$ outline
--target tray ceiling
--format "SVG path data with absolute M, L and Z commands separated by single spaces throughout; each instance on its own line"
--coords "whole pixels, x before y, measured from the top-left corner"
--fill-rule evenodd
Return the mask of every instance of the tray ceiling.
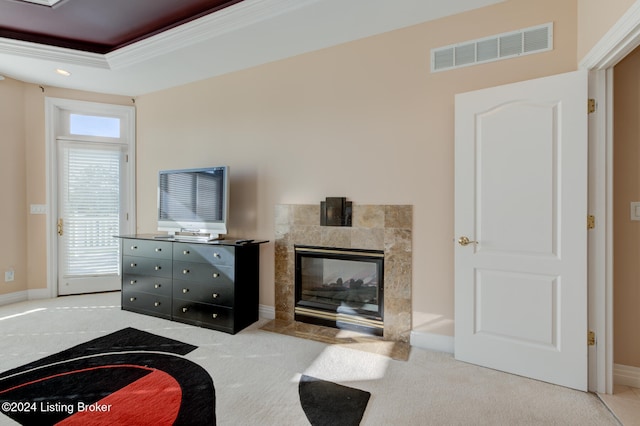
M 243 0 L 61 0 L 48 7 L 52 0 L 1 0 L 0 5 L 0 37 L 32 42 L 97 53 L 108 53 L 117 49 L 235 4 Z
M 0 0 L 0 75 L 40 85 L 133 96 L 161 90 L 278 60 L 505 1 L 499 0 L 181 0 Z M 56 68 L 68 71 L 66 77 L 56 73 Z

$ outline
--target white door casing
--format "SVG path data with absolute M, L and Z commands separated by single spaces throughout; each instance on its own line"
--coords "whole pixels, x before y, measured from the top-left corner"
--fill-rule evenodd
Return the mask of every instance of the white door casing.
M 122 170 L 126 188 L 123 193 L 122 203 L 123 207 L 121 214 L 123 218 L 120 233 L 125 234 L 134 234 L 136 228 L 135 155 L 135 108 L 130 106 L 116 105 L 46 97 L 45 102 L 47 202 L 48 206 L 47 229 L 47 287 L 49 295 L 53 297 L 63 294 L 72 294 L 75 290 L 86 291 L 80 288 L 60 291 L 58 281 L 60 269 L 59 240 L 57 229 L 59 206 L 58 200 L 59 188 L 58 140 L 73 139 L 69 132 L 68 114 L 73 113 L 113 117 L 119 117 L 121 121 L 121 130 L 120 143 L 127 146 L 127 160 Z M 85 137 L 84 141 L 93 141 L 100 142 L 102 138 Z M 102 291 L 94 287 L 93 291 Z
M 455 119 L 455 357 L 460 360 L 581 390 L 587 390 L 587 150 L 587 72 L 580 71 L 457 95 Z M 463 246 L 456 241 L 467 236 L 471 243 Z

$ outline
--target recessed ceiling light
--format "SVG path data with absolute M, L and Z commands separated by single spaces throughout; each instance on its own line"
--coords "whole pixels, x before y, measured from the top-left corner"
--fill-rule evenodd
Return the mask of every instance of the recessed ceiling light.
M 43 5 L 48 6 L 52 6 L 62 0 L 21 0 L 23 1 L 31 3 Z
M 57 70 L 56 68 L 56 73 L 57 73 L 63 76 L 70 76 L 71 74 L 70 72 L 63 69 L 58 68 Z

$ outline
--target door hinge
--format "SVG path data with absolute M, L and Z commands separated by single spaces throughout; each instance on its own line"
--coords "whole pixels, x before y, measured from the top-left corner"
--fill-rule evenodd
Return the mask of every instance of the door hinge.
M 597 109 L 596 99 L 590 98 L 588 100 L 588 113 L 594 113 Z
M 594 229 L 595 227 L 595 216 L 593 215 L 588 215 L 587 220 L 587 229 Z
M 588 338 L 587 340 L 588 346 L 594 346 L 596 343 L 596 339 L 595 332 L 593 331 L 588 331 Z

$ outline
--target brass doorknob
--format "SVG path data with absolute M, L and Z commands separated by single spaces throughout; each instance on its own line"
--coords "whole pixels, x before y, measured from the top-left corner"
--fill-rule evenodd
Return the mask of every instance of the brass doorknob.
M 479 242 L 470 240 L 468 237 L 464 236 L 463 236 L 458 239 L 458 243 L 462 246 L 466 246 L 470 244 L 476 244 Z

